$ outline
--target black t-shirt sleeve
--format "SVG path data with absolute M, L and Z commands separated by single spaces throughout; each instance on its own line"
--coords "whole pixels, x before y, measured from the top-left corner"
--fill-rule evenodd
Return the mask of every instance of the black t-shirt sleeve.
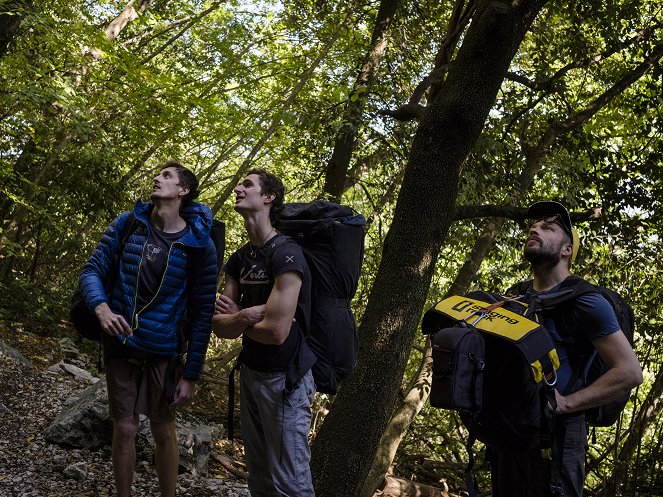
M 240 277 L 240 264 L 241 260 L 240 251 L 238 250 L 233 253 L 229 258 L 227 262 L 224 267 L 224 272 L 229 276 L 238 281 L 239 281 Z
M 292 271 L 299 273 L 303 277 L 305 273 L 306 262 L 300 246 L 294 242 L 289 240 L 276 247 L 272 256 L 271 266 L 274 278 L 281 274 Z

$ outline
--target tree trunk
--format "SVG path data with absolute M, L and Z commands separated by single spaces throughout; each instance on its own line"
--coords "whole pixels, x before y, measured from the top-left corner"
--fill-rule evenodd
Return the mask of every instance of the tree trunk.
M 439 251 L 452 221 L 461 166 L 479 135 L 511 60 L 533 20 L 545 2 L 541 0 L 513 5 L 509 2 L 481 1 L 442 89 L 423 117 L 414 141 L 391 228 L 385 240 L 383 255 L 360 328 L 360 359 L 357 369 L 340 391 L 313 445 L 312 469 L 317 493 L 320 497 L 338 496 L 346 497 L 359 496 L 383 432 L 391 415 Z
M 2 9 L 0 13 L 0 57 L 4 55 L 8 52 L 9 46 L 14 39 L 18 35 L 21 23 L 25 17 L 28 10 L 33 8 L 33 0 L 11 0 L 8 2 L 3 2 Z
M 359 128 L 361 122 L 367 98 L 373 83 L 379 66 L 388 44 L 389 33 L 393 17 L 399 5 L 399 0 L 382 0 L 376 18 L 372 38 L 371 46 L 360 70 L 354 86 L 349 96 L 344 115 L 342 119 L 344 123 L 335 138 L 335 143 L 331 158 L 326 171 L 324 191 L 330 198 L 339 201 L 345 189 L 346 177 Z
M 635 495 L 635 489 L 631 492 L 626 492 L 626 486 L 629 470 L 629 462 L 633 461 L 633 456 L 641 443 L 644 434 L 651 423 L 658 420 L 663 409 L 663 368 L 658 374 L 647 396 L 632 423 L 628 435 L 625 439 L 615 461 L 615 467 L 604 489 L 603 497 L 613 497 L 617 495 Z

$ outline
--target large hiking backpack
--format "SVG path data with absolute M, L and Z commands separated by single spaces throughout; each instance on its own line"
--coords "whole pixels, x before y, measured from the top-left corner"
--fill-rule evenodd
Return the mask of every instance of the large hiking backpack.
M 355 322 L 350 303 L 357 290 L 364 250 L 364 228 L 366 221 L 363 215 L 357 214 L 349 207 L 322 200 L 318 200 L 308 203 L 286 203 L 275 227 L 300 245 L 310 270 L 312 279 L 311 290 L 311 321 L 306 341 L 318 359 L 312 369 L 317 391 L 332 394 L 336 393 L 338 384 L 352 372 L 356 364 L 358 351 L 358 341 Z
M 527 318 L 528 308 L 526 304 L 500 295 L 486 292 L 472 292 L 465 296 L 454 296 L 443 300 L 425 314 L 422 323 L 422 332 L 431 335 L 433 351 L 433 375 L 430 398 L 431 406 L 458 410 L 471 435 L 488 445 L 506 451 L 523 451 L 545 443 L 548 427 L 542 425 L 550 413 L 546 403 L 554 404 L 554 385 L 559 361 L 552 339 L 546 329 L 538 323 Z M 461 391 L 469 392 L 463 399 Z
M 565 345 L 573 347 L 574 339 L 574 330 L 572 313 L 574 300 L 584 294 L 597 292 L 605 298 L 613 309 L 621 329 L 632 347 L 634 339 L 635 317 L 632 307 L 616 292 L 598 285 L 594 285 L 577 276 L 569 276 L 561 284 L 558 292 L 536 296 L 529 303 L 534 312 L 552 313 L 558 333 L 565 339 Z M 607 366 L 593 349 L 590 354 L 582 359 L 580 365 L 573 371 L 571 380 L 569 384 L 577 390 L 591 384 L 606 372 Z M 618 420 L 630 396 L 630 392 L 617 399 L 606 404 L 590 409 L 586 411 L 586 419 L 590 425 L 601 427 L 610 426 Z M 507 294 L 524 296 L 532 289 L 532 281 L 528 280 L 517 284 L 507 290 Z
M 539 447 L 549 448 L 552 429 L 552 414 L 556 406 L 554 388 L 559 361 L 551 336 L 544 327 L 528 318 L 528 306 L 520 301 L 492 293 L 476 291 L 464 296 L 453 296 L 441 301 L 425 313 L 422 323 L 422 333 L 431 335 L 433 362 L 433 374 L 430 396 L 430 406 L 456 410 L 468 431 L 467 448 L 469 459 L 465 472 L 467 486 L 471 496 L 477 495 L 476 481 L 472 474 L 474 441 L 478 439 L 489 447 L 502 451 L 517 452 Z
M 213 218 L 209 236 L 215 247 L 217 262 L 217 285 L 218 279 L 223 269 L 225 246 L 225 223 Z M 191 323 L 188 317 L 189 312 L 188 308 L 181 320 L 179 330 L 178 328 L 179 348 L 180 352 L 185 352 L 187 348 L 187 344 L 190 334 Z M 194 250 L 189 258 L 189 264 L 196 262 L 196 251 Z M 187 269 L 189 275 L 193 272 L 189 269 Z

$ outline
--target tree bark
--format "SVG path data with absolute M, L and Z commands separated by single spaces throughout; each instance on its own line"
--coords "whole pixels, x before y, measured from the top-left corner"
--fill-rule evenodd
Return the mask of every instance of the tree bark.
M 122 30 L 131 22 L 138 18 L 139 15 L 145 12 L 152 2 L 152 0 L 140 0 L 138 6 L 138 10 L 135 9 L 134 4 L 137 3 L 133 0 L 130 0 L 120 14 L 106 27 L 105 32 L 106 38 L 110 41 L 116 40 Z
M 19 33 L 20 26 L 28 11 L 33 8 L 33 0 L 15 0 L 3 3 L 2 8 L 2 12 L 0 12 L 0 57 L 4 55 L 8 52 L 9 46 Z
M 660 369 L 654 382 L 645 400 L 634 418 L 627 436 L 624 440 L 615 462 L 615 466 L 604 490 L 603 497 L 613 497 L 617 495 L 635 495 L 635 491 L 627 494 L 626 489 L 630 463 L 639 446 L 642 442 L 642 437 L 652 422 L 658 420 L 663 409 L 663 369 Z M 593 469 L 588 467 L 588 472 Z M 622 491 L 618 492 L 621 487 Z
M 312 469 L 317 493 L 320 497 L 336 496 L 343 497 L 359 496 L 384 429 L 391 415 L 439 251 L 452 221 L 461 166 L 478 137 L 511 61 L 531 23 L 544 4 L 545 0 L 517 3 L 484 1 L 478 5 L 474 19 L 467 31 L 455 63 L 450 68 L 442 89 L 422 119 L 414 140 L 391 228 L 385 240 L 383 255 L 360 328 L 360 359 L 357 369 L 340 391 L 313 445 Z
M 363 63 L 353 88 L 349 96 L 344 115 L 342 119 L 344 123 L 335 138 L 335 143 L 331 158 L 326 170 L 324 192 L 329 198 L 339 201 L 345 189 L 347 173 L 357 137 L 367 99 L 383 56 L 388 46 L 389 33 L 393 17 L 400 3 L 400 0 L 382 0 L 376 18 L 370 48 Z

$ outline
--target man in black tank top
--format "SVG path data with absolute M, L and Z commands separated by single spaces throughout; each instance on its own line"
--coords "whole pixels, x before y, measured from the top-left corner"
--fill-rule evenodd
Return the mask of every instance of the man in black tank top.
M 245 449 L 249 489 L 253 497 L 273 496 L 314 497 L 309 465 L 310 453 L 307 439 L 311 418 L 311 405 L 316 388 L 310 369 L 316 358 L 302 339 L 308 332 L 310 310 L 310 273 L 301 249 L 294 241 L 275 231 L 273 225 L 283 205 L 284 189 L 279 179 L 263 170 L 251 170 L 234 191 L 236 197 L 235 210 L 243 216 L 249 242 L 231 255 L 225 268 L 226 278 L 224 289 L 216 304 L 212 330 L 221 338 L 232 339 L 242 336 L 241 401 L 241 429 Z M 304 372 L 293 378 L 293 370 Z

